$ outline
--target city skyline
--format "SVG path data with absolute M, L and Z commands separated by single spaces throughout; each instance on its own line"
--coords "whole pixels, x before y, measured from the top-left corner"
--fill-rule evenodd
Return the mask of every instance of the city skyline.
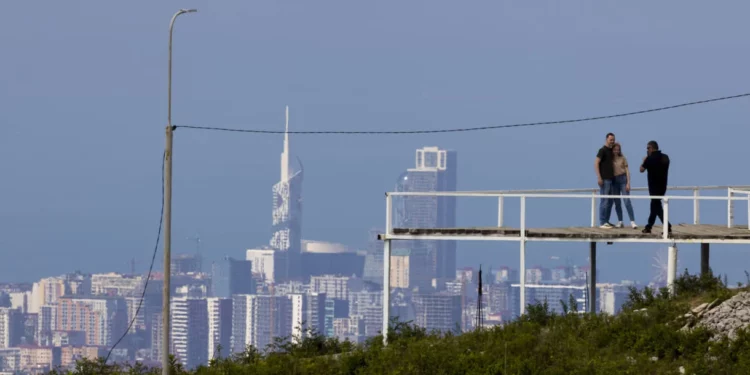
M 370 23 L 363 13 L 351 13 L 332 5 L 306 6 L 302 13 L 280 5 L 233 2 L 205 6 L 179 30 L 175 39 L 174 123 L 276 129 L 285 103 L 294 108 L 294 129 L 437 129 L 577 117 L 664 105 L 743 91 L 742 80 L 734 77 L 750 59 L 743 47 L 743 4 L 713 6 L 683 5 L 681 16 L 669 12 L 669 4 L 646 5 L 661 17 L 641 13 L 644 3 L 587 8 L 585 13 L 543 5 L 485 4 L 483 13 L 450 3 L 433 3 L 427 16 L 421 5 L 403 5 L 401 14 L 377 11 L 385 23 Z M 42 21 L 39 33 L 22 33 L 7 42 L 8 59 L 0 63 L 5 90 L 0 148 L 9 162 L 0 164 L 0 171 L 10 183 L 0 187 L 3 204 L 0 273 L 13 282 L 71 269 L 127 271 L 133 258 L 140 273 L 148 267 L 158 218 L 163 131 L 166 51 L 163 20 L 175 11 L 166 4 L 153 4 L 146 14 L 96 3 L 83 11 L 54 4 L 39 10 L 21 3 L 10 5 L 1 26 L 8 36 L 29 26 L 32 13 Z M 383 226 L 382 198 L 416 148 L 432 145 L 461 152 L 461 190 L 594 187 L 591 159 L 605 132 L 614 131 L 631 160 L 638 158 L 647 139 L 656 138 L 676 163 L 670 181 L 677 185 L 742 184 L 744 179 L 709 166 L 724 160 L 727 170 L 743 170 L 740 163 L 746 105 L 727 102 L 639 117 L 593 123 L 446 135 L 359 137 L 290 136 L 297 154 L 305 156 L 305 237 L 333 240 L 353 247 L 363 244 L 367 228 Z M 174 252 L 192 252 L 193 243 L 185 238 L 200 232 L 207 264 L 226 254 L 241 260 L 245 248 L 268 242 L 268 186 L 278 179 L 278 136 L 202 133 L 179 128 L 175 136 Z M 603 277 L 647 279 L 654 246 L 613 246 L 600 259 Z M 515 253 L 481 244 L 460 245 L 458 265 L 518 263 Z M 732 280 L 744 280 L 743 254 L 715 247 L 712 263 Z M 585 258 L 585 248 L 541 246 L 530 252 L 528 262 L 539 263 L 553 255 L 570 256 L 581 263 Z M 495 221 L 483 205 L 460 202 L 459 224 L 485 225 Z M 530 212 L 529 222 L 543 225 L 579 208 L 560 205 Z M 696 151 L 696 137 L 713 150 L 711 162 Z M 705 205 L 702 213 L 720 218 L 720 209 Z M 636 203 L 636 216 L 641 222 L 648 208 Z M 697 270 L 697 257 L 686 257 L 686 268 Z M 104 22 L 96 14 L 114 14 L 115 24 Z M 722 72 L 716 76 L 693 74 L 707 70 Z M 645 179 L 635 174 L 634 185 L 645 186 Z M 540 157 L 524 157 L 530 150 L 542 151 Z M 248 14 L 255 22 L 245 22 L 235 14 Z M 576 17 L 575 29 L 564 17 Z M 92 43 L 105 49 L 95 54 Z M 33 263 L 14 256 L 25 254 Z

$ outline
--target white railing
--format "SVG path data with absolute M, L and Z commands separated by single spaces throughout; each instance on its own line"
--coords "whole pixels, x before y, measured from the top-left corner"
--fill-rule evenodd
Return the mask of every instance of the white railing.
M 561 198 L 566 199 L 590 199 L 591 203 L 590 223 L 591 227 L 596 227 L 597 200 L 604 198 L 620 199 L 625 197 L 636 200 L 660 199 L 663 203 L 664 217 L 664 222 L 669 222 L 670 210 L 669 205 L 671 200 L 688 200 L 693 201 L 693 224 L 700 224 L 700 201 L 727 201 L 727 227 L 731 229 L 734 225 L 734 202 L 739 200 L 748 203 L 748 214 L 750 219 L 750 186 L 691 186 L 687 187 L 670 187 L 669 191 L 692 191 L 693 195 L 679 195 L 657 196 L 634 194 L 626 196 L 616 195 L 597 195 L 598 189 L 569 189 L 535 190 L 495 191 L 454 192 L 392 192 L 386 194 L 387 217 L 386 228 L 386 235 L 392 234 L 393 225 L 392 220 L 392 200 L 394 196 L 465 197 L 492 197 L 498 199 L 498 227 L 504 227 L 504 198 L 519 198 L 521 207 L 520 220 L 521 236 L 524 237 L 526 226 L 526 200 L 530 198 L 539 199 Z M 700 190 L 727 190 L 727 196 L 700 196 Z M 647 188 L 632 188 L 631 192 L 647 191 Z M 667 239 L 668 232 L 664 230 L 664 239 Z M 737 195 L 745 195 L 741 197 Z

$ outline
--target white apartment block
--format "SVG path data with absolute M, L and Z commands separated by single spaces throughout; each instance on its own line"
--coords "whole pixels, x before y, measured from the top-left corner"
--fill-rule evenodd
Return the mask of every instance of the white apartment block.
M 0 349 L 13 347 L 17 345 L 17 342 L 23 332 L 23 316 L 20 310 L 0 307 Z
M 112 272 L 113 273 L 99 274 L 93 274 L 91 277 L 91 291 L 93 295 L 104 295 L 128 297 L 139 297 L 142 292 L 144 277 L 139 275 L 138 276 L 124 275 Z
M 211 297 L 207 298 L 208 320 L 208 359 L 223 357 L 227 357 L 231 352 L 232 316 L 232 299 L 226 298 Z M 220 352 L 218 351 L 219 345 L 221 348 Z
M 172 349 L 177 361 L 187 368 L 191 369 L 199 365 L 206 365 L 208 362 L 209 326 L 209 311 L 207 305 L 207 300 L 203 298 L 197 299 L 192 299 L 185 297 L 177 297 L 171 299 L 171 331 Z
M 311 276 L 311 291 L 315 293 L 326 293 L 327 298 L 344 300 L 348 300 L 350 292 L 349 284 L 351 277 L 346 276 L 321 275 L 323 276 Z
M 238 353 L 243 352 L 247 346 L 252 346 L 263 352 L 269 344 L 273 343 L 275 337 L 289 337 L 292 332 L 292 312 L 290 299 L 284 296 L 256 295 L 238 294 L 233 296 L 232 317 L 232 353 Z
M 271 283 L 275 282 L 275 267 L 274 256 L 275 250 L 271 249 L 248 249 L 246 252 L 246 260 L 252 261 L 252 273 L 262 275 L 263 279 L 266 283 Z

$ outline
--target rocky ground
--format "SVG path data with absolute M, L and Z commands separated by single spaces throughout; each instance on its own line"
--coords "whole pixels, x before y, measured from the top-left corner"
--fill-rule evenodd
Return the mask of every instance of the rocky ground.
M 717 300 L 710 303 L 704 303 L 694 308 L 682 317 L 687 322 L 681 330 L 689 330 L 695 327 L 706 327 L 716 332 L 715 339 L 725 336 L 731 339 L 735 339 L 737 330 L 741 328 L 746 328 L 750 323 L 750 292 L 740 292 L 733 297 L 719 304 Z

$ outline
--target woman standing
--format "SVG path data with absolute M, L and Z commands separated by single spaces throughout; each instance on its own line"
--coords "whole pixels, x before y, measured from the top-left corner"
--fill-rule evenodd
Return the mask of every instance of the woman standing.
M 621 146 L 618 142 L 613 147 L 614 161 L 614 173 L 615 175 L 613 187 L 613 195 L 624 195 L 625 205 L 631 222 L 631 226 L 634 230 L 638 227 L 635 221 L 634 213 L 630 199 L 628 197 L 630 190 L 630 175 L 628 163 L 626 158 L 622 153 Z M 620 199 L 615 199 L 614 201 L 616 213 L 618 218 L 617 228 L 623 228 L 623 214 Z

